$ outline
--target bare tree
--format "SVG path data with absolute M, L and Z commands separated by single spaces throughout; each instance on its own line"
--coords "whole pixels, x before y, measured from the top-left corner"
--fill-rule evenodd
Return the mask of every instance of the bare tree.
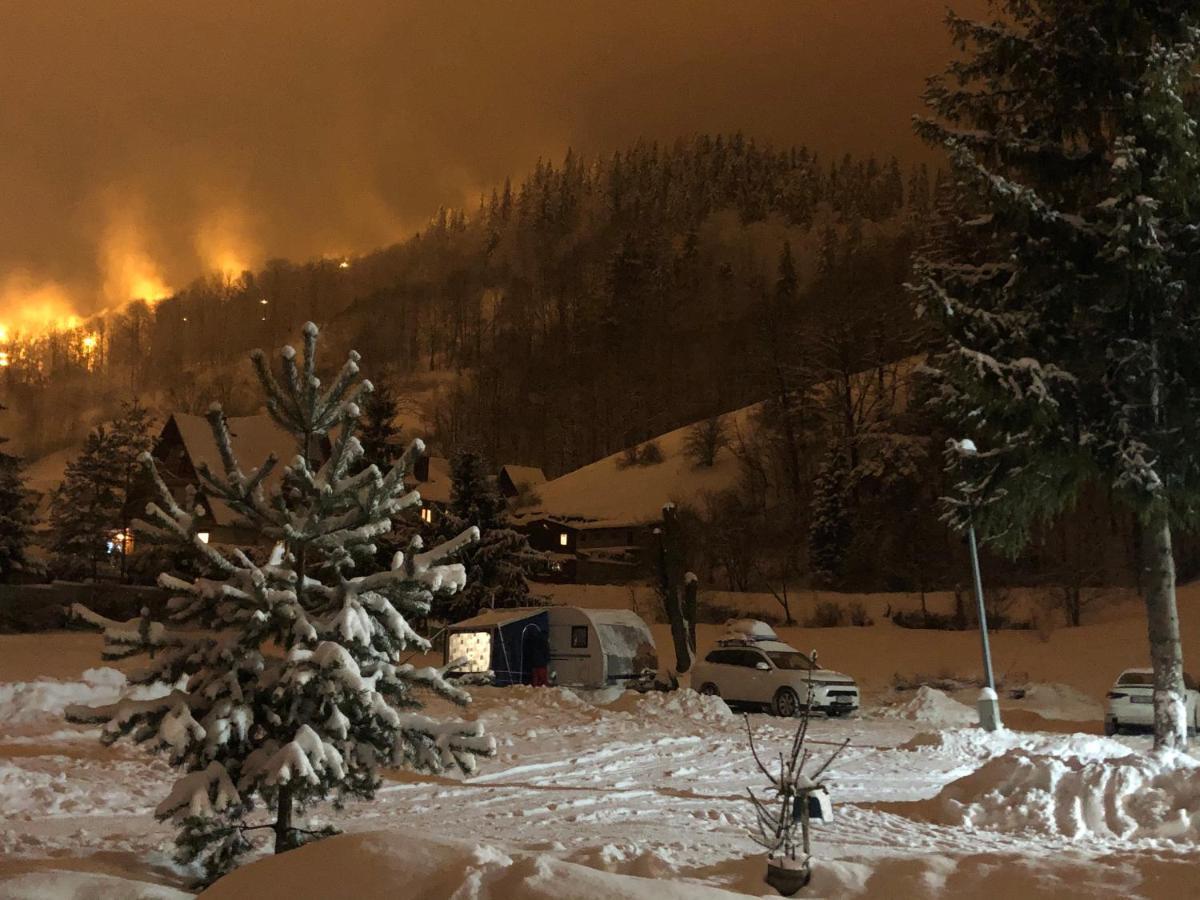
M 685 438 L 684 451 L 697 467 L 711 468 L 715 464 L 716 458 L 720 451 L 729 446 L 729 436 L 722 418 L 717 415 L 699 422 L 690 429 Z
M 761 799 L 750 789 L 746 789 L 755 808 L 755 828 L 750 837 L 768 851 L 768 870 L 765 881 L 785 896 L 790 896 L 807 884 L 811 875 L 811 858 L 809 797 L 825 789 L 820 777 L 849 743 L 848 738 L 819 766 L 809 775 L 804 770 L 811 758 L 811 752 L 804 747 L 811 711 L 811 696 L 794 733 L 789 751 L 779 756 L 778 771 L 773 771 L 763 762 L 756 749 L 748 716 L 745 721 L 751 753 L 759 769 L 768 780 L 773 797 Z

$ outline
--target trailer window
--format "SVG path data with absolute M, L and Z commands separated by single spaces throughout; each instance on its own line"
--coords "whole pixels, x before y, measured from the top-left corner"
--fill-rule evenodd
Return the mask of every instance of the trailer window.
M 1118 681 L 1118 686 L 1153 686 L 1154 682 L 1152 673 L 1142 672 L 1131 672 L 1127 671 L 1121 675 Z
M 586 649 L 588 646 L 588 626 L 572 626 L 571 635 L 571 647 L 574 649 Z

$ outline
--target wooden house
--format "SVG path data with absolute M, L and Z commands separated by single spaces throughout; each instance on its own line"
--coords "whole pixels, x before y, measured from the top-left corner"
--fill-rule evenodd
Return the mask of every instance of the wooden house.
M 261 544 L 262 537 L 222 500 L 208 495 L 199 476 L 199 467 L 206 463 L 215 474 L 223 474 L 221 458 L 208 421 L 201 416 L 175 412 L 167 418 L 152 452 L 158 471 L 177 502 L 183 503 L 189 500 L 201 511 L 199 533 L 203 539 L 217 544 L 246 547 Z M 281 429 L 266 415 L 227 418 L 233 452 L 244 471 L 259 468 L 273 452 L 279 461 L 265 483 L 268 487 L 279 484 L 285 466 L 298 453 L 294 437 Z M 150 486 L 145 484 L 132 499 L 135 513 L 140 516 L 147 501 L 154 499 Z M 318 463 L 329 451 L 329 444 L 324 441 L 318 449 Z

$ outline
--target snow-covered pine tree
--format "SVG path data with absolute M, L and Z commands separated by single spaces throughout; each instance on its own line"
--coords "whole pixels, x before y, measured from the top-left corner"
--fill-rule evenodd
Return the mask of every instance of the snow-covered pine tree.
M 488 464 L 480 453 L 464 449 L 451 458 L 451 503 L 438 525 L 437 534 L 442 539 L 451 538 L 470 523 L 478 526 L 479 540 L 461 549 L 458 557 L 466 568 L 467 580 L 464 590 L 448 597 L 443 611 L 456 619 L 475 615 L 482 609 L 520 606 L 528 599 L 527 574 L 540 558 L 530 547 L 525 536 L 507 526 L 507 506 L 488 470 Z
M 53 493 L 50 512 L 52 569 L 60 578 L 96 578 L 102 563 L 108 564 L 112 534 L 121 519 L 122 493 L 120 443 L 110 427 L 102 425 L 90 432 L 79 455 L 67 464 L 64 480 Z
M 401 663 L 401 653 L 431 646 L 410 627 L 407 617 L 425 615 L 435 594 L 460 592 L 466 579 L 463 566 L 438 562 L 478 538 L 474 527 L 426 553 L 417 541 L 394 557 L 390 570 L 352 574 L 359 563 L 371 564 L 374 537 L 388 532 L 391 517 L 421 500 L 404 486 L 404 472 L 423 448 L 418 440 L 386 474 L 374 466 L 350 475 L 363 450 L 355 434 L 361 396 L 371 385 L 358 379 L 358 355 L 353 353 L 327 389 L 316 376 L 317 327 L 307 324 L 302 361 L 291 347 L 283 347 L 278 378 L 259 351 L 252 357 L 274 421 L 295 438 L 297 451 L 276 484 L 269 479 L 278 462 L 273 456 L 248 469 L 236 458 L 220 406 L 207 413 L 224 471 L 199 467 L 206 494 L 228 504 L 276 548 L 262 566 L 240 550 L 225 550 L 201 540 L 193 510 L 180 505 L 159 476 L 148 453 L 142 458 L 160 499 L 146 508 L 152 524 L 137 523 L 151 537 L 188 544 L 210 574 L 190 581 L 163 573 L 158 582 L 177 595 L 169 602 L 169 625 L 148 620 L 113 623 L 78 607 L 77 615 L 105 628 L 106 659 L 151 653 L 149 666 L 131 675 L 132 684 L 174 686 L 156 699 L 129 699 L 98 708 L 71 707 L 67 716 L 75 721 L 103 722 L 106 743 L 125 735 L 166 751 L 183 774 L 155 812 L 179 822 L 180 859 L 202 866 L 208 881 L 229 870 L 250 847 L 246 833 L 258 828 L 273 830 L 276 853 L 328 832 L 301 826 L 294 815 L 321 801 L 373 796 L 382 766 L 404 766 L 436 773 L 455 766 L 469 773 L 495 746 L 476 722 L 435 720 L 421 712 L 423 690 L 465 706 L 471 697 L 444 679 L 444 670 Z M 273 812 L 273 819 L 252 820 L 259 805 Z M 326 438 L 331 442 L 327 460 L 317 465 Z
M 945 242 L 918 259 L 913 287 L 920 309 L 932 318 L 944 344 L 931 360 L 940 410 L 949 424 L 978 445 L 979 455 L 947 454 L 962 491 L 949 516 L 960 528 L 969 515 L 993 546 L 1016 553 L 1037 523 L 1069 507 L 1085 483 L 1098 482 L 1139 516 L 1145 534 L 1149 639 L 1155 678 L 1155 747 L 1182 747 L 1187 741 L 1172 543 L 1172 524 L 1195 525 L 1200 494 L 1200 306 L 1195 295 L 1200 256 L 1195 220 L 1200 204 L 1200 158 L 1197 147 L 1198 10 L 1193 0 L 1162 0 L 1152 3 L 1099 3 L 1082 0 L 1004 0 L 994 21 L 974 22 L 950 15 L 949 26 L 964 55 L 928 87 L 925 100 L 935 115 L 916 124 L 923 138 L 950 151 L 958 184 L 950 231 L 974 240 Z
M 811 570 L 817 579 L 827 585 L 833 585 L 841 575 L 852 537 L 850 510 L 850 481 L 852 473 L 844 450 L 835 446 L 830 451 L 827 459 L 814 480 L 811 507 L 809 534 L 809 557 Z
M 21 459 L 0 449 L 0 582 L 9 580 L 15 572 L 26 565 L 26 551 L 33 522 L 33 510 L 24 480 Z M 0 446 L 8 442 L 8 437 L 0 437 Z M 5 410 L 4 406 L 0 405 L 0 411 Z
M 398 408 L 397 400 L 386 383 L 380 383 L 365 397 L 360 439 L 363 449 L 363 463 L 378 465 L 382 470 L 389 468 L 399 455 L 398 441 L 400 437 L 400 430 L 395 424 Z
M 150 451 L 154 444 L 153 426 L 154 418 L 150 410 L 136 398 L 122 403 L 120 415 L 111 424 L 119 473 L 119 502 L 121 511 L 119 519 L 114 525 L 119 525 L 118 540 L 114 542 L 114 548 L 119 557 L 122 578 L 127 575 L 128 551 L 132 544 L 131 528 L 132 520 L 130 499 L 135 493 L 135 488 L 143 474 L 143 468 L 140 462 L 142 454 Z

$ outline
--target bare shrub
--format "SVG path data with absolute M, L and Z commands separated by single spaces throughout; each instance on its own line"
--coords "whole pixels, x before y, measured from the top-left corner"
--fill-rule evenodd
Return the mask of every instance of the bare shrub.
M 846 624 L 846 611 L 837 603 L 833 601 L 821 601 L 816 606 L 811 616 L 805 620 L 804 626 L 810 628 L 826 628 L 841 627 Z
M 863 604 L 858 601 L 854 601 L 849 604 L 849 616 L 850 624 L 855 627 L 868 627 L 873 625 L 874 621 L 868 614 Z

